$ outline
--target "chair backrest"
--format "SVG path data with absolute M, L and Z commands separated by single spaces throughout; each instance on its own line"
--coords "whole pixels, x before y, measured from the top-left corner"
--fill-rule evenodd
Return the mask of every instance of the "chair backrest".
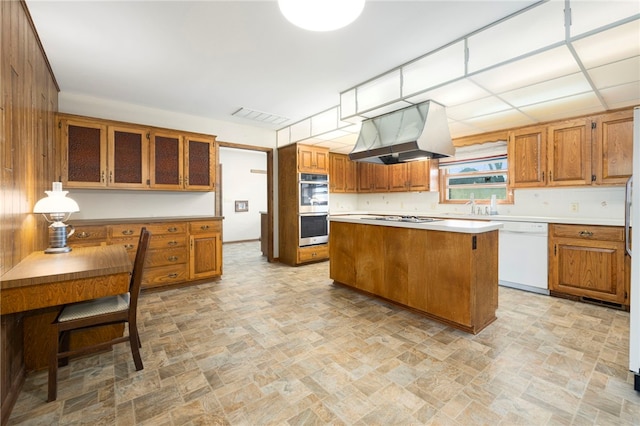
M 144 226 L 141 231 L 131 276 L 129 289 L 130 297 L 130 306 L 129 317 L 135 321 L 137 308 L 137 304 L 140 292 L 142 280 L 145 259 L 150 240 L 151 234 Z

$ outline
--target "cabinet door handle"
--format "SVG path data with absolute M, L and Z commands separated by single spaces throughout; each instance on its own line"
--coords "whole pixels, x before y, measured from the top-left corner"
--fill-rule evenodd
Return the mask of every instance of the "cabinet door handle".
M 579 234 L 582 237 L 589 237 L 593 236 L 593 232 L 587 231 L 580 231 Z
M 171 278 L 177 278 L 178 276 L 178 274 L 176 273 L 175 273 L 168 274 L 168 277 Z
M 177 232 L 177 228 L 175 227 L 170 227 L 169 229 L 168 227 L 168 232 Z
M 209 225 L 203 225 L 199 228 L 201 228 L 201 230 L 207 230 L 209 229 Z
M 91 237 L 89 236 L 91 235 L 84 231 L 80 232 L 82 233 L 75 234 L 76 238 L 83 239 Z
M 169 255 L 168 260 L 174 262 L 178 260 L 178 257 L 176 256 L 170 256 Z
M 109 176 L 109 183 L 112 183 L 113 181 L 113 171 L 110 171 Z
M 105 172 L 104 169 L 101 173 L 101 182 L 103 182 L 104 184 L 105 180 Z
M 178 244 L 177 241 L 169 241 L 167 244 L 170 246 L 174 246 Z
M 134 231 L 130 229 L 128 230 L 123 230 L 122 233 L 124 235 L 133 235 Z
M 126 250 L 130 250 L 134 248 L 134 245 L 132 244 L 125 244 L 124 246 Z

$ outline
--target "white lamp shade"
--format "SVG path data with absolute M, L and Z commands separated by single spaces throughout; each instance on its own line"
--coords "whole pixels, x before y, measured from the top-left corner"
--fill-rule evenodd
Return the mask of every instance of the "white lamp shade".
M 349 24 L 359 17 L 364 7 L 365 0 L 278 0 L 278 4 L 281 12 L 288 21 L 301 28 L 312 31 L 332 31 L 343 27 Z
M 79 206 L 74 200 L 66 197 L 67 191 L 45 191 L 48 196 L 39 200 L 35 205 L 33 211 L 35 213 L 71 213 L 79 211 Z

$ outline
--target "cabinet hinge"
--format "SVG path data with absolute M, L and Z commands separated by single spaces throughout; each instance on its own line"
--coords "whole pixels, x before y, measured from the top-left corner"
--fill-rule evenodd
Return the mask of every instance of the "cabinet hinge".
M 626 290 L 624 293 L 624 299 L 626 300 L 628 297 L 628 293 Z
M 477 236 L 473 236 L 472 239 L 472 250 L 476 250 L 477 248 Z
M 591 129 L 596 129 L 597 125 L 597 123 L 595 122 L 591 122 Z
M 554 244 L 554 257 L 557 253 L 557 244 Z
M 62 124 L 60 119 L 58 123 L 58 128 L 61 129 L 62 128 Z
M 150 132 L 147 132 L 146 137 L 149 141 L 150 139 Z
M 595 174 L 591 176 L 591 181 L 594 182 L 596 181 L 596 176 Z

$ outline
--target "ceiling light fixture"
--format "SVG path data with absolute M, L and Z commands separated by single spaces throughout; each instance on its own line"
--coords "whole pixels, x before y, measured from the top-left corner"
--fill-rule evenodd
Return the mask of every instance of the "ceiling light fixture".
M 332 31 L 343 27 L 355 21 L 361 13 L 364 7 L 365 0 L 278 0 L 278 4 L 281 11 L 285 18 L 293 24 L 301 28 L 312 31 Z

